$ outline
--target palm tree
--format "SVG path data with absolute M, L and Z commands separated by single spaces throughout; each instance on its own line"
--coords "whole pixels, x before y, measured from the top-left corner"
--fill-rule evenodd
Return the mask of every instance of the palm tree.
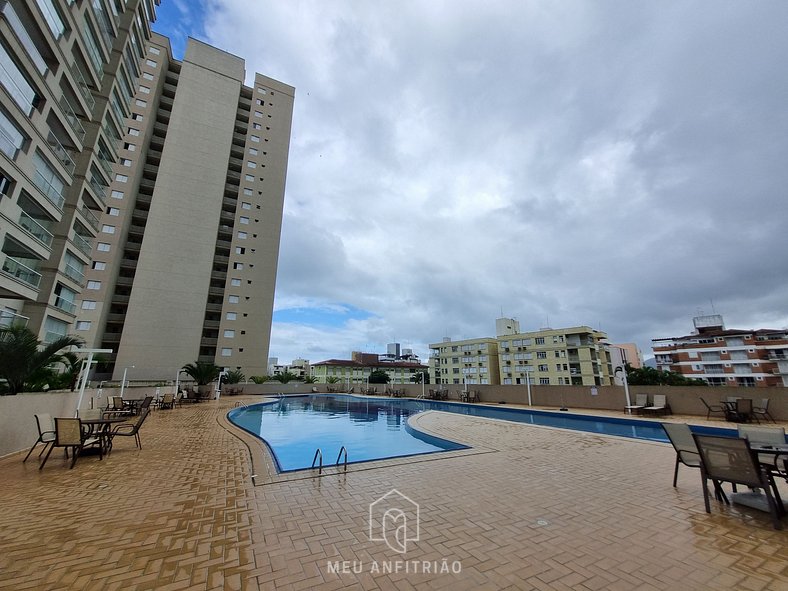
M 250 381 L 253 383 L 258 384 L 262 384 L 268 381 L 270 381 L 270 377 L 266 375 L 267 376 L 259 376 L 255 375 L 250 377 Z
M 274 375 L 272 379 L 281 383 L 285 384 L 291 381 L 297 380 L 298 376 L 288 371 L 286 371 L 279 374 Z
M 205 386 L 216 380 L 220 372 L 220 368 L 213 363 L 198 361 L 195 363 L 191 363 L 183 366 L 182 371 L 191 377 L 196 382 L 198 386 Z
M 64 356 L 59 352 L 64 348 L 82 345 L 84 341 L 78 337 L 70 336 L 63 336 L 52 342 L 42 346 L 33 332 L 25 326 L 16 325 L 0 328 L 0 379 L 5 379 L 9 395 L 15 395 L 24 390 L 26 381 L 41 369 L 61 360 Z
M 304 383 L 308 384 L 312 384 L 317 383 L 317 378 L 314 376 L 309 375 L 305 375 L 302 379 Z
M 225 379 L 225 384 L 237 384 L 245 380 L 245 376 L 241 370 L 234 370 L 227 372 Z
M 328 376 L 325 381 L 328 384 L 335 384 L 339 382 L 340 381 L 338 377 L 334 376 Z

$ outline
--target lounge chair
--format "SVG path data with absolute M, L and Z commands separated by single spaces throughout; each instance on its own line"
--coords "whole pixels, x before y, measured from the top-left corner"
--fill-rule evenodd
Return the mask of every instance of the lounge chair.
M 55 439 L 52 443 L 39 468 L 39 470 L 43 469 L 52 451 L 55 447 L 65 447 L 67 456 L 69 447 L 72 449 L 72 461 L 69 469 L 74 467 L 79 455 L 84 448 L 94 446 L 98 447 L 99 451 L 100 460 L 103 459 L 102 443 L 100 437 L 84 437 L 81 424 L 80 419 L 76 418 L 55 418 Z
M 676 452 L 676 456 L 673 483 L 673 487 L 677 487 L 677 476 L 680 463 L 692 468 L 700 468 L 701 464 L 699 452 L 691 431 L 689 425 L 682 423 L 661 423 L 668 437 Z
M 774 423 L 777 423 L 768 411 L 769 401 L 768 397 L 765 399 L 761 399 L 759 407 L 754 405 L 753 404 L 752 413 L 756 418 L 757 421 L 759 416 L 765 420 L 767 419 Z
M 668 414 L 672 414 L 669 404 L 667 402 L 666 395 L 656 394 L 653 397 L 653 401 L 651 406 L 647 406 L 643 408 L 643 413 L 652 413 L 656 415 L 662 414 L 663 415 Z
M 765 493 L 774 528 L 778 530 L 784 529 L 779 519 L 783 511 L 780 496 L 772 477 L 759 466 L 757 459 L 746 439 L 693 434 L 701 459 L 701 474 L 706 513 L 711 513 L 707 483 L 710 478 L 714 482 L 717 499 L 729 504 L 728 500 L 718 483 L 727 482 L 744 485 L 754 489 L 759 487 Z
M 55 425 L 50 414 L 44 413 L 34 415 L 38 431 L 38 438 L 30 449 L 28 453 L 23 460 L 24 464 L 33 450 L 39 443 L 44 443 L 44 446 L 39 454 L 39 458 L 46 450 L 48 445 L 55 440 Z
M 636 403 L 633 405 L 629 405 L 625 406 L 625 410 L 631 415 L 634 410 L 638 415 L 644 409 L 648 406 L 648 394 L 636 394 Z
M 133 436 L 135 439 L 135 443 L 138 448 L 142 450 L 141 441 L 139 435 L 139 431 L 150 411 L 149 409 L 145 409 L 137 418 L 136 422 L 125 423 L 115 426 L 112 431 L 110 437 L 110 450 L 112 446 L 112 442 L 116 436 Z M 171 393 L 165 396 L 173 396 Z
M 722 404 L 716 405 L 707 403 L 701 396 L 700 400 L 707 409 L 707 419 L 711 418 L 709 417 L 714 413 L 719 413 L 724 416 L 726 415 L 726 411 Z

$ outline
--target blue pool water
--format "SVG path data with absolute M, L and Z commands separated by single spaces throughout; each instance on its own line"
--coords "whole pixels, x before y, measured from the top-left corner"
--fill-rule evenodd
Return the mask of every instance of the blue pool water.
M 419 432 L 407 425 L 407 417 L 425 410 L 432 410 L 617 436 L 664 442 L 669 440 L 659 423 L 643 420 L 568 414 L 564 412 L 532 411 L 525 409 L 500 408 L 469 404 L 407 399 L 396 399 L 339 395 L 288 396 L 277 401 L 235 409 L 227 415 L 233 423 L 265 441 L 273 453 L 279 472 L 310 468 L 316 449 L 321 448 L 325 465 L 334 463 L 342 446 L 346 447 L 350 463 L 468 448 L 463 445 Z M 736 437 L 734 429 L 692 426 L 693 432 Z

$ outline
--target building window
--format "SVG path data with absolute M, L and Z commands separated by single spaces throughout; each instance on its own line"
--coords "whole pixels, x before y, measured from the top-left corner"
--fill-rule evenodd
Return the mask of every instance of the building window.
M 101 252 L 109 252 L 111 247 L 111 245 L 107 243 L 99 242 L 97 245 L 97 250 Z
M 243 270 L 243 263 L 239 262 L 235 262 L 234 264 L 233 262 L 233 269 L 238 270 Z
M 242 205 L 242 209 L 247 210 L 251 210 L 251 203 L 247 202 L 242 202 L 241 207 Z
M 537 351 L 537 359 L 546 359 L 547 357 L 547 352 L 543 351 L 539 351 L 538 353 Z
M 115 226 L 105 224 L 105 225 L 102 226 L 102 233 L 113 234 L 115 233 Z
M 225 331 L 224 329 L 223 336 L 225 338 L 234 338 L 235 334 L 235 331 L 230 329 L 226 329 Z
M 230 348 L 222 348 L 221 351 L 221 356 L 224 357 L 230 357 L 232 354 L 232 349 Z
M 548 377 L 546 378 L 539 378 L 539 381 L 540 385 L 550 385 L 550 378 Z
M 102 271 L 106 269 L 106 263 L 104 262 L 98 261 L 94 261 L 92 264 L 92 269 Z
M 252 161 L 247 161 L 247 167 L 253 169 L 254 169 L 257 167 L 257 163 Z
M 135 144 L 126 142 L 123 146 L 123 149 L 129 151 L 136 151 L 136 146 Z
M 540 364 L 539 366 L 538 364 L 538 371 L 543 372 L 547 372 L 548 370 L 548 365 L 544 364 Z
M 147 101 L 140 99 L 136 99 L 135 101 L 135 105 L 143 108 L 147 107 Z
M 240 286 L 241 286 L 241 279 L 234 278 L 232 279 L 231 280 L 231 286 L 235 287 Z
M 124 198 L 124 194 L 122 191 L 114 190 L 111 193 L 111 197 L 115 199 L 119 199 L 119 200 Z
M 260 137 L 256 135 L 250 135 L 250 140 L 255 143 L 259 143 L 260 141 Z
M 14 123 L 7 117 L 3 111 L 0 111 L 0 141 L 0 150 L 6 154 L 11 160 L 15 157 L 19 150 L 21 150 L 25 142 L 25 136 L 19 131 Z
M 139 88 L 139 92 L 143 93 L 144 94 L 148 94 L 152 91 L 151 90 L 149 87 L 142 85 L 140 85 Z
M 249 151 L 249 155 L 253 155 L 255 156 L 259 154 L 259 151 L 255 148 L 250 148 Z
M 250 218 L 246 216 L 241 216 L 239 219 L 239 223 L 242 224 L 249 224 Z
M 153 60 L 149 59 L 146 59 L 146 65 L 155 68 L 157 67 L 157 62 Z
M 81 331 L 85 331 L 90 330 L 91 325 L 91 321 L 77 321 L 76 326 L 76 330 Z
M 87 289 L 92 290 L 100 290 L 101 286 L 101 282 L 99 281 L 92 280 L 87 282 Z
M 116 174 L 115 179 L 116 182 L 125 183 L 128 181 L 128 175 Z
M 226 315 L 226 320 L 230 320 L 233 321 L 237 319 L 237 313 L 235 312 L 227 312 Z
M 245 176 L 245 180 L 251 182 L 253 182 L 255 179 L 254 175 L 246 174 Z
M 160 50 L 157 48 L 152 46 L 148 48 L 148 52 L 151 54 L 155 55 L 159 55 L 160 54 Z
M 247 235 L 248 236 L 246 232 L 239 231 L 238 234 L 238 239 L 247 239 Z
M 233 304 L 238 304 L 240 299 L 239 296 L 235 295 L 230 295 L 228 298 L 228 303 Z
M 263 113 L 259 111 L 255 111 L 254 114 L 255 117 L 259 118 L 263 118 Z
M 143 116 L 143 115 L 137 113 L 133 113 L 131 118 L 135 121 L 142 121 L 144 117 Z
M 259 130 L 262 128 L 261 124 L 257 123 L 253 123 L 252 125 L 253 129 L 258 130 Z M 258 139 L 257 141 L 259 141 Z
M 121 158 L 120 157 L 119 162 L 122 166 L 129 167 L 132 165 L 132 160 L 125 158 Z
M 536 337 L 535 340 L 535 344 L 537 345 L 541 345 L 545 344 L 545 338 L 543 337 Z
M 235 254 L 241 255 L 245 254 L 245 248 L 241 247 L 235 247 Z
M 96 309 L 96 303 L 98 302 L 91 300 L 83 300 L 81 307 L 84 310 L 91 310 Z
M 107 214 L 110 216 L 119 216 L 120 210 L 117 208 L 113 207 L 109 207 L 108 209 L 107 207 Z
M 140 135 L 140 131 L 138 129 L 132 128 L 128 128 L 127 133 L 128 135 L 133 136 L 138 136 Z

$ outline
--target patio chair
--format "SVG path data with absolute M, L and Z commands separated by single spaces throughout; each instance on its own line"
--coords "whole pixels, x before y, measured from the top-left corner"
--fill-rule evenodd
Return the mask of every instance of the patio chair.
M 661 423 L 668 437 L 676 452 L 676 456 L 673 483 L 673 487 L 677 487 L 677 476 L 680 463 L 692 468 L 700 468 L 701 464 L 700 455 L 691 431 L 689 425 L 682 423 Z
M 96 419 L 102 419 L 104 415 L 104 410 L 99 408 L 100 409 L 83 409 L 79 410 L 79 418 L 83 420 Z
M 118 396 L 109 396 L 109 403 L 108 407 L 105 412 L 116 416 L 128 415 L 132 414 L 131 409 L 125 407 L 122 397 Z
M 766 496 L 774 528 L 778 530 L 783 529 L 780 519 L 782 511 L 782 502 L 773 479 L 768 473 L 759 466 L 756 456 L 750 448 L 749 442 L 745 439 L 693 434 L 701 459 L 701 473 L 706 513 L 711 513 L 707 483 L 710 478 L 715 483 L 716 497 L 726 503 L 729 503 L 721 488 L 716 486 L 720 482 L 727 482 L 763 489 Z
M 761 399 L 759 406 L 753 406 L 752 413 L 756 418 L 761 417 L 765 420 L 767 419 L 775 423 L 777 422 L 773 418 L 768 411 L 769 400 L 769 398 Z
M 775 446 L 785 446 L 785 427 L 764 427 L 740 424 L 738 427 L 738 434 L 740 438 L 747 439 L 752 447 Z M 758 460 L 760 464 L 772 466 L 774 471 L 780 472 L 778 460 L 779 455 L 765 454 L 758 454 Z
M 55 425 L 50 414 L 44 413 L 34 415 L 36 422 L 38 433 L 38 438 L 30 449 L 28 453 L 23 460 L 24 464 L 33 450 L 39 443 L 44 443 L 44 446 L 40 452 L 39 457 L 46 451 L 48 445 L 55 440 Z
M 704 398 L 700 397 L 700 400 L 707 409 L 707 419 L 710 419 L 711 414 L 715 413 L 719 413 L 725 416 L 726 412 L 725 408 L 720 404 L 714 405 L 716 404 L 710 404 L 705 401 Z
M 634 405 L 629 405 L 625 406 L 625 410 L 631 414 L 634 410 L 638 415 L 645 408 L 648 406 L 648 394 L 636 394 L 636 401 Z
M 139 410 L 139 414 L 142 414 L 144 411 L 149 409 L 153 401 L 154 397 L 152 396 L 146 396 L 140 406 Z
M 760 421 L 754 416 L 752 411 L 753 409 L 752 399 L 748 398 L 740 398 L 736 400 L 733 419 L 737 422 L 750 422 L 754 417 L 760 425 Z
M 66 451 L 66 457 L 68 457 L 68 449 L 72 448 L 72 461 L 69 469 L 73 468 L 81 452 L 84 448 L 93 446 L 98 447 L 100 459 L 104 459 L 100 437 L 83 437 L 83 433 L 80 419 L 76 418 L 55 418 L 55 438 L 51 445 L 40 466 L 39 470 L 43 469 L 52 451 L 55 447 L 63 447 Z
M 116 436 L 133 436 L 135 439 L 135 443 L 138 448 L 142 449 L 139 431 L 150 411 L 149 409 L 145 409 L 137 418 L 136 422 L 130 423 L 125 423 L 115 426 L 112 431 L 110 437 L 110 450 L 112 446 L 112 442 Z M 169 396 L 173 396 L 171 393 Z
M 653 397 L 652 405 L 644 407 L 642 411 L 645 413 L 652 413 L 656 415 L 663 414 L 661 415 L 672 414 L 669 404 L 667 402 L 666 395 L 656 394 Z

